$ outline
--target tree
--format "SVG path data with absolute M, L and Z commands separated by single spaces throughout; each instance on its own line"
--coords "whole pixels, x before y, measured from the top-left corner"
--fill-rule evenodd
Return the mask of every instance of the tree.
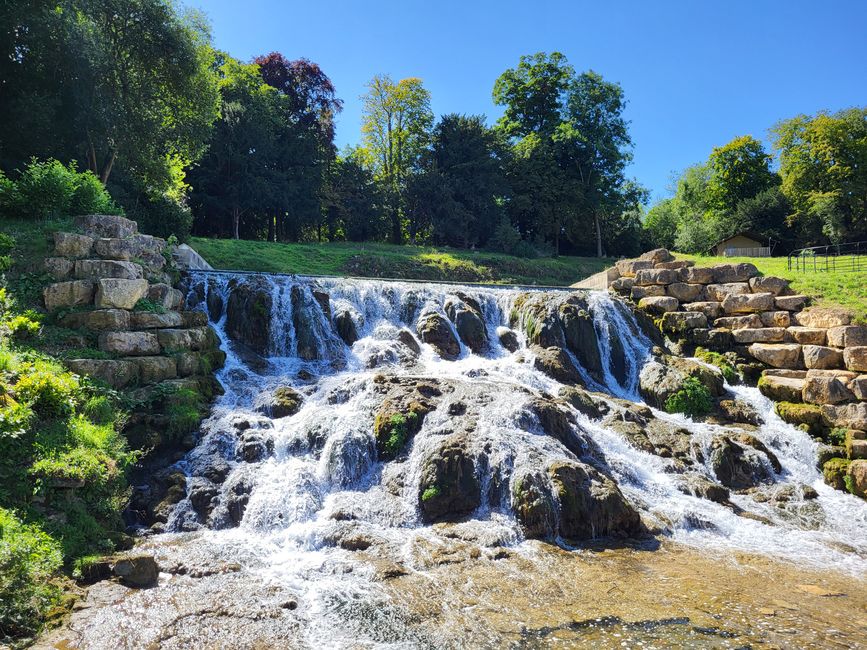
M 561 110 L 565 93 L 576 72 L 563 54 L 556 52 L 549 54 L 540 52 L 535 54 L 521 56 L 518 66 L 507 70 L 495 81 L 493 92 L 494 103 L 505 107 L 504 115 L 498 120 L 498 127 L 510 137 L 520 138 L 533 133 L 550 136 L 562 120 Z
M 710 173 L 706 190 L 708 206 L 721 213 L 733 213 L 740 201 L 752 198 L 779 183 L 779 177 L 769 168 L 773 157 L 766 153 L 761 142 L 750 136 L 739 136 L 724 146 L 713 148 L 708 161 Z
M 385 187 L 389 208 L 393 243 L 401 243 L 403 236 L 402 222 L 407 178 L 418 168 L 422 154 L 429 144 L 433 115 L 430 106 L 430 93 L 424 88 L 419 78 L 407 78 L 396 83 L 387 75 L 377 75 L 368 83 L 368 91 L 363 97 L 363 119 L 362 130 L 364 141 L 363 151 L 368 164 Z
M 388 226 L 383 218 L 381 193 L 372 173 L 364 164 L 358 150 L 349 150 L 345 155 L 336 159 L 332 167 L 325 195 L 325 207 L 326 217 L 332 228 L 331 238 L 341 237 L 351 241 L 363 241 L 379 239 L 385 235 Z
M 605 81 L 598 73 L 589 70 L 571 81 L 567 93 L 563 120 L 554 133 L 554 141 L 560 146 L 564 165 L 579 185 L 581 214 L 591 216 L 595 235 L 597 256 L 603 257 L 604 221 L 617 217 L 634 208 L 645 192 L 633 182 L 627 183 L 623 173 L 631 157 L 631 144 L 627 123 L 622 114 L 625 107 L 624 94 L 620 84 Z
M 442 207 L 452 207 L 438 210 L 432 218 L 433 232 L 436 241 L 459 247 L 480 246 L 491 236 L 502 215 L 500 198 L 504 196 L 506 189 L 500 143 L 495 132 L 487 128 L 484 117 L 450 114 L 442 117 L 434 129 L 432 147 L 428 156 L 431 179 L 443 186 L 438 196 L 431 199 L 443 202 Z
M 778 123 L 772 130 L 774 147 L 779 153 L 782 188 L 794 211 L 789 221 L 803 232 L 812 233 L 811 243 L 822 243 L 816 240 L 820 235 L 834 242 L 867 238 L 867 108 L 852 108 L 833 113 L 821 112 L 814 116 L 801 115 Z
M 655 248 L 673 249 L 679 225 L 679 216 L 673 198 L 669 198 L 656 203 L 647 213 L 644 220 L 643 227 L 647 234 L 650 244 Z

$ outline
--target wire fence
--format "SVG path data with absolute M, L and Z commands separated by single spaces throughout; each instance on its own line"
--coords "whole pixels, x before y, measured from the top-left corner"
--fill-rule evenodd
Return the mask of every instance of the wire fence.
M 843 244 L 811 247 L 797 250 L 789 254 L 787 262 L 789 271 L 806 272 L 848 272 L 867 271 L 867 242 L 855 242 Z

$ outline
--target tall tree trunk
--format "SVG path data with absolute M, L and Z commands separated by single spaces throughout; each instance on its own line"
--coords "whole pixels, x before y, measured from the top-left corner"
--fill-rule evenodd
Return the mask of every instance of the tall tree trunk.
M 598 211 L 594 213 L 594 218 L 596 234 L 597 253 L 597 257 L 603 257 L 603 253 L 601 231 L 601 223 Z
M 107 183 L 117 156 L 117 152 L 113 151 L 100 176 L 100 179 L 104 186 Z
M 268 223 L 268 232 L 267 239 L 270 243 L 276 240 L 275 225 L 276 216 L 270 216 Z
M 240 214 L 240 210 L 238 206 L 233 206 L 232 214 L 232 218 L 233 238 L 237 240 L 239 239 L 239 230 Z

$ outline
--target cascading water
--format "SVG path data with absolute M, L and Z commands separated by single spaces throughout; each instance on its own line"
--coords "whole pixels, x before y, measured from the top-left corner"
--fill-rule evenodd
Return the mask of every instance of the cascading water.
M 639 375 L 653 347 L 627 306 L 601 291 L 585 294 L 579 307 L 589 311 L 594 348 L 582 355 L 569 352 L 568 359 L 596 396 L 629 427 L 637 421 L 691 441 L 687 454 L 654 453 L 605 420 L 557 400 L 557 408 L 567 412 L 566 430 L 555 435 L 534 402 L 558 395 L 564 386 L 541 369 L 523 331 L 511 330 L 527 298 L 570 308 L 569 293 L 389 282 L 193 272 L 187 307 L 207 309 L 228 358 L 218 376 L 225 389 L 202 426 L 199 444 L 177 467 L 187 475 L 187 495 L 175 508 L 165 527 L 168 533 L 193 532 L 267 581 L 286 585 L 298 595 L 304 614 L 303 644 L 321 647 L 405 647 L 450 645 L 442 639 L 420 636 L 373 580 L 372 570 L 351 564 L 348 551 L 385 548 L 402 571 L 425 573 L 426 560 L 441 551 L 440 530 L 427 523 L 439 487 L 426 488 L 432 457 L 443 458 L 449 472 L 466 457 L 474 479 L 446 505 L 461 512 L 454 536 L 471 535 L 483 545 L 534 558 L 514 505 L 519 489 L 548 468 L 580 459 L 598 489 L 610 477 L 652 533 L 694 548 L 762 553 L 812 566 L 834 566 L 857 576 L 867 568 L 867 504 L 824 485 L 816 465 L 816 444 L 804 433 L 782 422 L 755 388 L 725 385 L 732 397 L 753 407 L 761 423 L 748 431 L 779 460 L 779 468 L 765 467 L 768 477 L 757 490 L 734 492 L 723 504 L 683 489 L 685 474 L 718 487 L 710 459 L 715 438 L 733 427 L 699 422 L 644 406 L 638 391 Z M 374 434 L 376 412 L 406 385 L 437 402 L 392 461 L 384 462 Z M 234 290 L 254 282 L 264 298 L 250 309 L 269 330 L 263 343 L 231 313 Z M 418 322 L 436 314 L 460 348 L 453 360 L 415 337 Z M 456 326 L 456 304 L 479 309 L 485 347 L 475 353 Z M 286 390 L 301 403 L 276 414 L 274 395 Z M 552 539 L 565 523 L 548 521 Z M 756 453 L 760 463 L 768 465 L 770 456 Z M 563 518 L 562 502 L 552 516 Z M 554 489 L 554 501 L 566 498 Z

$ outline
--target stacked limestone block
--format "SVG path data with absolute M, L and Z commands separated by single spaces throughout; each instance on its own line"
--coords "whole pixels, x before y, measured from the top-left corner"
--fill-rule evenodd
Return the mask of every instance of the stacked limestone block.
M 780 403 L 777 411 L 787 421 L 800 425 L 819 437 L 829 438 L 831 431 L 844 432 L 845 444 L 834 451 L 841 457 L 831 463 L 838 466 L 844 458 L 853 483 L 863 496 L 867 487 L 867 327 L 852 324 L 852 316 L 846 310 L 823 308 L 804 309 L 809 299 L 802 295 L 793 295 L 785 279 L 759 275 L 755 265 L 744 263 L 698 268 L 691 261 L 677 260 L 665 249 L 657 249 L 634 260 L 621 260 L 616 264 L 620 277 L 610 285 L 614 291 L 630 297 L 640 309 L 654 316 L 661 330 L 672 338 L 721 352 L 734 351 L 742 358 L 755 360 L 767 367 L 758 385 L 763 394 Z
M 45 260 L 46 269 L 56 281 L 44 289 L 45 306 L 51 312 L 61 311 L 58 321 L 61 326 L 88 331 L 96 335 L 98 348 L 110 358 L 100 359 L 74 359 L 67 362 L 72 371 L 98 378 L 115 388 L 154 384 L 170 380 L 208 376 L 223 363 L 225 354 L 218 348 L 218 339 L 203 312 L 181 310 L 183 295 L 169 284 L 171 277 L 167 270 L 166 240 L 138 233 L 136 222 L 118 216 L 91 215 L 76 218 L 77 233 L 54 233 L 55 256 Z

